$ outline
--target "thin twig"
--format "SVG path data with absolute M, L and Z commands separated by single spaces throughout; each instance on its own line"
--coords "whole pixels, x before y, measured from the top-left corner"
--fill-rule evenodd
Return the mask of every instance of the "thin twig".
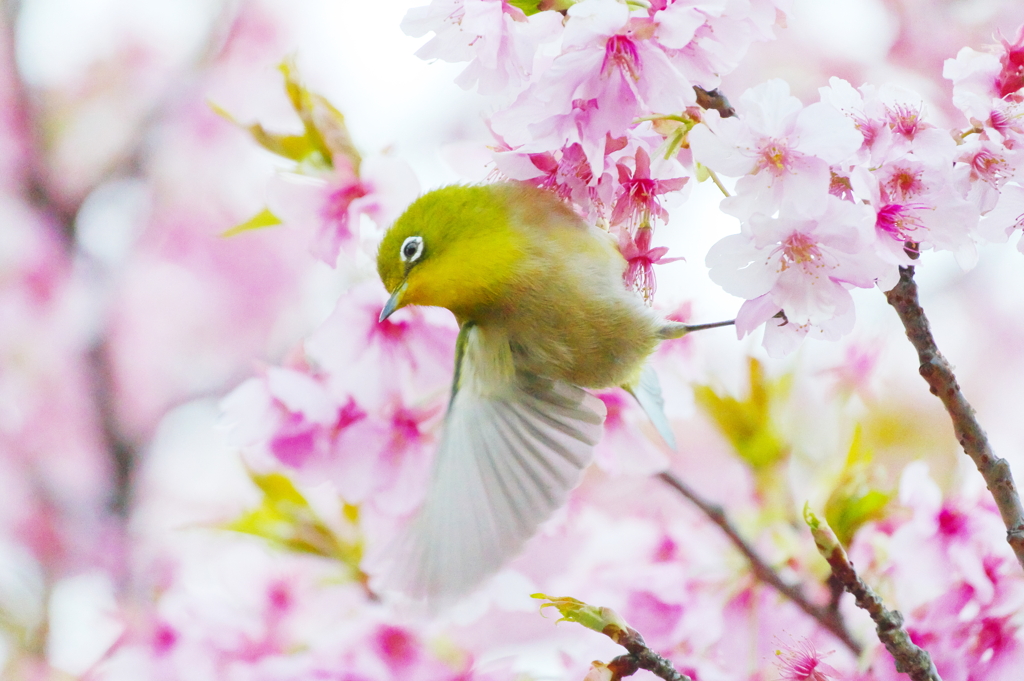
M 786 583 L 776 571 L 764 561 L 756 551 L 738 532 L 726 515 L 722 507 L 703 498 L 687 484 L 670 472 L 666 472 L 659 475 L 662 480 L 681 494 L 694 504 L 723 531 L 736 548 L 746 557 L 756 578 L 760 581 L 767 584 L 792 601 L 802 610 L 835 636 L 856 655 L 861 654 L 861 647 L 847 629 L 837 609 L 822 607 L 811 602 L 798 587 Z
M 912 642 L 908 633 L 903 626 L 903 617 L 899 612 L 888 610 L 880 598 L 857 574 L 844 549 L 829 526 L 805 508 L 805 519 L 810 528 L 819 552 L 829 564 L 833 575 L 848 593 L 854 596 L 856 604 L 867 612 L 875 623 L 878 636 L 895 661 L 897 671 L 907 674 L 914 681 L 942 681 L 928 653 Z
M 993 454 L 984 431 L 976 420 L 974 410 L 963 395 L 950 365 L 939 351 L 930 330 L 929 323 L 919 302 L 913 267 L 900 267 L 900 282 L 886 296 L 889 304 L 895 309 L 903 324 L 908 338 L 918 353 L 920 374 L 928 384 L 932 393 L 940 398 L 951 419 L 957 439 L 966 453 L 974 462 L 991 492 L 1007 529 L 1007 540 L 1020 563 L 1024 568 L 1024 510 L 1007 461 Z
M 603 634 L 628 650 L 628 654 L 616 657 L 608 664 L 595 661 L 592 668 L 601 672 L 598 676 L 609 681 L 617 681 L 623 677 L 633 675 L 640 669 L 644 669 L 667 681 L 694 681 L 690 677 L 676 670 L 671 662 L 648 647 L 641 634 L 627 624 L 623 618 L 611 608 L 591 605 L 571 597 L 554 597 L 539 592 L 531 597 L 549 602 L 541 606 L 541 612 L 548 607 L 555 607 L 563 617 L 559 621 L 571 621 Z
M 619 656 L 610 661 L 607 666 L 614 674 L 613 678 L 620 678 L 633 675 L 640 669 L 646 670 L 665 681 L 694 681 L 691 677 L 678 671 L 670 661 L 649 648 L 640 633 L 629 627 L 610 635 L 614 641 L 628 650 L 628 654 Z

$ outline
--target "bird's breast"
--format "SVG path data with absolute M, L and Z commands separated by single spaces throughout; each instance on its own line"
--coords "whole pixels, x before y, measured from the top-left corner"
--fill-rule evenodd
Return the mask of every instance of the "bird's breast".
M 548 239 L 534 239 L 535 248 L 523 261 L 516 280 L 494 311 L 493 318 L 484 322 L 506 336 L 516 369 L 588 388 L 604 388 L 629 382 L 637 376 L 645 361 L 657 345 L 660 320 L 622 281 L 625 262 L 604 234 L 577 233 L 547 235 Z

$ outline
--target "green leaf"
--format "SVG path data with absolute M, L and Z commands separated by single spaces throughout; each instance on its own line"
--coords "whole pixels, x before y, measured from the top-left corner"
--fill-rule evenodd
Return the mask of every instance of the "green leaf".
M 854 433 L 847 459 L 839 480 L 825 504 L 825 517 L 843 545 L 849 546 L 857 531 L 868 522 L 885 518 L 894 492 L 878 490 L 872 474 L 873 453 L 865 444 L 862 430 L 859 425 Z
M 207 101 L 210 108 L 220 116 L 235 125 L 247 131 L 258 144 L 272 153 L 296 162 L 305 162 L 322 156 L 319 148 L 305 133 L 301 135 L 272 133 L 265 130 L 260 123 L 244 124 L 236 119 L 227 111 L 212 101 Z
M 289 59 L 281 63 L 278 67 L 284 77 L 286 92 L 305 129 L 305 137 L 309 145 L 332 167 L 338 167 L 343 163 L 348 165 L 354 174 L 358 177 L 361 157 L 352 140 L 347 128 L 343 114 L 324 97 L 309 90 L 299 81 L 293 60 Z
M 509 0 L 509 4 L 523 11 L 528 16 L 535 14 L 541 11 L 540 6 L 544 0 Z
M 569 621 L 578 623 L 592 630 L 597 631 L 617 640 L 619 632 L 627 631 L 629 627 L 622 617 L 610 608 L 590 605 L 571 597 L 551 597 L 541 593 L 531 594 L 532 598 L 549 601 L 541 606 L 541 611 L 548 607 L 555 607 L 562 616 L 557 622 Z
M 714 389 L 708 386 L 694 386 L 696 402 L 714 422 L 729 441 L 739 456 L 757 472 L 773 468 L 788 457 L 789 449 L 776 432 L 771 415 L 774 401 L 786 392 L 786 381 L 770 383 L 766 380 L 761 363 L 752 357 L 749 362 L 749 395 L 743 399 L 717 393 Z
M 332 168 L 345 167 L 358 177 L 361 157 L 348 132 L 343 115 L 324 97 L 309 90 L 299 81 L 293 61 L 289 59 L 281 63 L 278 67 L 284 79 L 286 93 L 292 106 L 302 123 L 303 130 L 302 134 L 281 134 L 268 131 L 259 123 L 243 124 L 238 121 L 228 112 L 214 103 L 209 102 L 211 109 L 230 122 L 246 130 L 259 145 L 277 155 L 295 162 L 319 168 Z
M 225 238 L 230 237 L 246 232 L 282 224 L 282 220 L 269 210 L 269 208 L 264 208 L 263 210 L 247 220 L 221 233 L 220 236 Z
M 343 505 L 342 516 L 349 523 L 352 536 L 347 538 L 339 536 L 319 518 L 306 499 L 286 476 L 279 473 L 261 474 L 250 471 L 250 477 L 263 495 L 260 505 L 223 527 L 229 530 L 259 537 L 279 548 L 287 551 L 317 555 L 338 561 L 348 569 L 352 578 L 365 582 L 365 576 L 359 568 L 363 551 L 362 539 L 357 526 L 359 516 L 358 507 L 348 504 Z
M 535 14 L 542 11 L 551 10 L 563 12 L 569 9 L 578 0 L 508 0 L 510 5 L 517 7 L 521 10 L 528 16 Z

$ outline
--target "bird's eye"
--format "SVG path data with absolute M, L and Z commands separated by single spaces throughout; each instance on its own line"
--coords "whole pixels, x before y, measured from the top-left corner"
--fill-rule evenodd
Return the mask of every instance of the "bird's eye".
M 414 262 L 422 255 L 423 249 L 423 239 L 419 236 L 410 236 L 404 241 L 400 250 L 400 257 L 403 262 L 410 263 Z

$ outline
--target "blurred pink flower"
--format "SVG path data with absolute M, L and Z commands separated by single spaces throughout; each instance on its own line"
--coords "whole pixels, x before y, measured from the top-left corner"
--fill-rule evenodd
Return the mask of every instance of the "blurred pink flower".
M 338 169 L 324 177 L 288 174 L 276 175 L 269 186 L 267 199 L 270 210 L 287 224 L 298 227 L 311 236 L 310 249 L 313 255 L 332 267 L 336 266 L 340 250 L 344 245 L 350 252 L 359 245 L 361 234 L 359 223 L 362 215 L 368 216 L 381 228 L 387 227 L 419 193 L 419 185 L 414 173 L 404 161 L 387 156 L 373 156 L 362 161 L 358 177 L 348 169 Z
M 304 346 L 309 361 L 324 373 L 326 383 L 334 395 L 353 395 L 357 401 L 371 411 L 379 408 L 398 394 L 419 397 L 447 393 L 451 380 L 457 327 L 451 313 L 437 308 L 406 307 L 380 323 L 379 316 L 388 295 L 379 282 L 375 281 L 358 286 L 344 294 L 327 320 L 306 339 Z M 388 367 L 386 374 L 382 376 L 381 367 Z
M 659 435 L 653 431 L 648 418 L 632 396 L 620 389 L 597 393 L 607 409 L 602 439 L 595 448 L 595 463 L 611 475 L 649 475 L 666 470 L 670 462 L 662 448 Z
M 470 62 L 454 82 L 467 89 L 476 85 L 481 93 L 488 95 L 515 91 L 530 78 L 539 45 L 556 39 L 562 31 L 561 15 L 553 11 L 540 12 L 527 17 L 522 10 L 506 0 L 433 0 L 430 5 L 410 9 L 402 23 L 403 32 L 418 38 L 432 31 L 436 34 L 415 53 L 424 60 L 440 59 L 449 62 Z
M 1024 86 L 1024 25 L 1018 27 L 1017 35 L 1013 43 L 1000 36 L 1000 42 L 1003 48 L 1003 52 L 1000 56 L 999 61 L 1001 69 L 995 83 L 997 95 L 1001 98 L 1007 98 L 1018 93 Z

